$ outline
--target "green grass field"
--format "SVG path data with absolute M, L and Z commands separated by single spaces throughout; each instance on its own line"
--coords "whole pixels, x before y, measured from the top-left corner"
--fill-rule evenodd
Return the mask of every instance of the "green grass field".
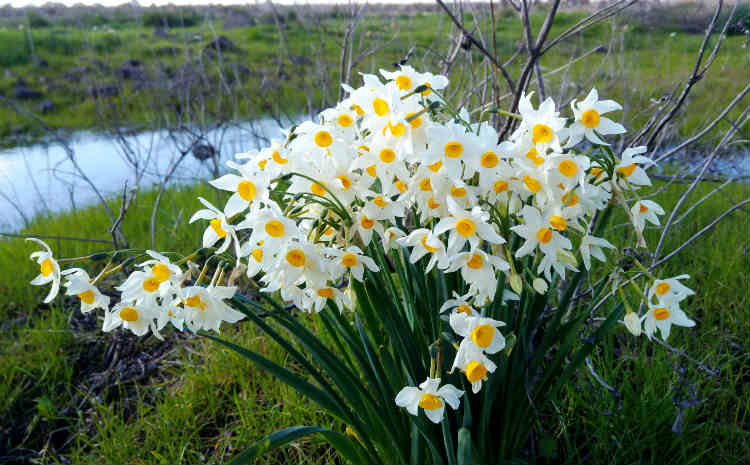
M 0 395 L 4 400 L 0 416 L 7 419 L 2 448 L 46 449 L 45 462 L 56 462 L 66 457 L 77 463 L 193 463 L 201 461 L 224 462 L 245 445 L 278 428 L 298 424 L 326 425 L 343 432 L 345 425 L 337 424 L 292 390 L 212 342 L 193 337 L 167 338 L 166 348 L 153 338 L 139 340 L 130 334 L 100 333 L 100 322 L 62 306 L 61 297 L 51 306 L 40 305 L 44 292 L 27 283 L 38 271 L 26 255 L 34 249 L 19 239 L 0 239 L 0 291 L 6 298 L 0 306 L 3 325 Z M 750 273 L 747 254 L 750 214 L 740 209 L 658 271 L 660 276 L 691 273 L 690 284 L 697 292 L 685 309 L 699 324 L 692 330 L 678 329 L 669 342 L 718 371 L 716 379 L 704 375 L 691 364 L 643 338 L 636 340 L 621 328 L 614 332 L 591 360 L 604 379 L 618 389 L 623 409 L 617 411 L 615 400 L 584 371 L 561 397 L 546 408 L 538 429 L 544 437 L 553 438 L 558 460 L 577 462 L 742 462 L 748 455 L 748 422 L 750 418 L 749 323 L 747 277 Z M 203 185 L 169 190 L 160 216 L 157 240 L 160 249 L 189 253 L 198 244 L 201 228 L 186 225 L 187 216 L 198 207 L 197 194 L 213 199 L 221 195 Z M 112 343 L 131 355 L 168 352 L 167 363 L 146 378 L 122 384 L 87 396 L 93 373 L 106 370 L 105 352 Z M 36 220 L 24 233 L 71 235 L 107 239 L 107 221 L 100 209 L 92 208 Z M 711 198 L 688 220 L 677 225 L 666 247 L 667 251 L 708 223 L 734 199 L 750 196 L 747 185 L 733 184 Z M 291 368 L 282 351 L 248 323 L 225 327 L 223 335 L 243 346 L 250 347 Z M 134 247 L 149 247 L 148 220 L 154 195 L 147 192 L 140 195 L 123 229 Z M 686 368 L 685 381 L 697 391 L 698 406 L 684 410 L 684 432 L 679 436 L 670 431 L 676 415 L 671 388 L 679 381 L 671 364 Z M 319 442 L 305 440 L 276 454 L 274 461 L 325 463 L 333 460 L 332 452 Z M 49 241 L 60 258 L 78 256 L 100 250 L 102 246 L 72 241 Z M 686 186 L 675 184 L 657 197 L 668 212 Z M 690 197 L 697 200 L 716 186 L 705 182 Z M 624 216 L 617 217 L 607 237 L 619 237 L 616 231 Z M 652 246 L 657 238 L 655 230 L 646 236 Z M 316 317 L 305 317 L 308 325 L 316 326 Z

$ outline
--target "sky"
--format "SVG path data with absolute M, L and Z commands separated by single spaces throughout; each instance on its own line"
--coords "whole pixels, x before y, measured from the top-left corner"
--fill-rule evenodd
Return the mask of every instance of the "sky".
M 61 3 L 68 6 L 76 4 L 81 4 L 88 5 L 99 4 L 105 6 L 117 6 L 127 2 L 127 0 L 9 0 L 0 0 L 0 6 L 8 4 L 14 7 L 35 6 L 41 6 L 47 3 Z M 261 1 L 251 0 L 142 0 L 138 2 L 141 6 L 149 6 L 153 5 L 160 6 L 171 4 L 176 5 L 205 5 L 209 4 L 232 5 L 243 5 L 259 3 L 265 3 L 265 0 Z M 281 4 L 299 4 L 303 5 L 310 4 L 346 4 L 351 2 L 358 3 L 368 3 L 369 0 L 274 0 L 274 3 Z M 431 3 L 435 0 L 372 0 L 369 3 Z

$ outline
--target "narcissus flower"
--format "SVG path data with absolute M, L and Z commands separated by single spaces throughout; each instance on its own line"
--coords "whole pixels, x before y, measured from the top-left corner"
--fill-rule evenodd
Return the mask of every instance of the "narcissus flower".
M 649 311 L 642 317 L 643 323 L 643 330 L 650 340 L 657 329 L 661 332 L 662 339 L 666 341 L 669 336 L 672 325 L 691 327 L 695 326 L 695 322 L 687 317 L 684 311 L 680 309 L 678 303 L 673 301 L 668 303 L 660 302 L 657 304 L 649 304 Z
M 27 238 L 27 241 L 32 241 L 38 243 L 46 250 L 33 252 L 29 257 L 38 263 L 40 267 L 40 274 L 30 282 L 33 285 L 43 285 L 51 283 L 52 285 L 50 290 L 43 302 L 48 303 L 52 301 L 58 294 L 60 285 L 61 273 L 59 265 L 54 258 L 50 248 L 45 242 L 35 238 Z
M 204 231 L 203 238 L 203 247 L 211 247 L 219 241 L 223 240 L 222 245 L 216 250 L 215 254 L 222 254 L 233 242 L 235 246 L 237 256 L 240 257 L 240 244 L 235 232 L 236 227 L 229 224 L 226 215 L 202 197 L 198 197 L 198 200 L 208 208 L 199 210 L 189 219 L 189 224 L 199 219 L 209 220 L 209 227 Z
M 642 231 L 644 230 L 646 221 L 647 221 L 659 227 L 660 221 L 657 215 L 662 215 L 665 213 L 661 206 L 659 206 L 656 202 L 648 200 L 640 200 L 635 203 L 631 209 L 634 225 L 638 229 Z
M 581 239 L 580 251 L 586 270 L 590 270 L 591 264 L 591 257 L 597 258 L 599 261 L 606 262 L 606 257 L 603 252 L 602 248 L 607 248 L 614 249 L 615 247 L 605 239 L 592 236 L 587 234 Z
M 626 187 L 628 183 L 631 187 L 650 186 L 651 182 L 642 165 L 647 165 L 654 164 L 654 161 L 640 154 L 647 152 L 647 147 L 642 146 L 625 149 L 622 154 L 622 158 L 615 168 L 615 172 L 618 177 L 619 182 L 621 186 Z
M 426 267 L 427 271 L 431 270 L 436 264 L 441 268 L 447 267 L 449 262 L 443 242 L 431 231 L 425 228 L 420 228 L 411 232 L 408 236 L 400 238 L 396 242 L 404 247 L 412 247 L 411 253 L 409 259 L 410 263 L 415 263 L 423 257 L 429 255 L 430 259 Z
M 474 293 L 493 297 L 497 286 L 497 282 L 496 273 L 502 271 L 509 270 L 509 265 L 506 261 L 499 257 L 485 252 L 478 248 L 470 252 L 465 252 L 459 253 L 453 256 L 451 265 L 444 271 L 447 273 L 459 270 L 464 281 L 470 285 Z
M 240 175 L 230 173 L 208 182 L 213 186 L 219 189 L 234 192 L 227 202 L 224 211 L 227 217 L 232 217 L 248 208 L 252 203 L 267 200 L 268 196 L 268 179 L 266 173 L 262 171 L 258 172 L 249 171 L 246 166 L 236 164 L 230 160 L 226 163 L 231 167 L 239 171 Z
M 512 134 L 512 139 L 519 140 L 529 143 L 542 155 L 550 149 L 556 152 L 563 152 L 559 142 L 565 134 L 565 119 L 559 117 L 559 113 L 556 109 L 554 101 L 549 97 L 541 103 L 538 109 L 534 109 L 531 100 L 532 93 L 521 96 L 518 107 L 522 118 L 521 126 Z
M 679 281 L 688 278 L 691 276 L 684 274 L 672 278 L 657 280 L 656 279 L 649 288 L 648 295 L 648 300 L 651 301 L 655 296 L 659 302 L 679 302 L 696 293 Z
M 245 315 L 227 305 L 224 301 L 231 298 L 236 293 L 237 287 L 213 286 L 204 287 L 200 286 L 189 286 L 181 289 L 179 295 L 183 304 L 185 324 L 194 332 L 203 329 L 209 329 L 218 333 L 222 322 L 234 323 L 246 317 Z
M 537 208 L 527 205 L 520 212 L 526 224 L 522 224 L 509 228 L 525 240 L 524 244 L 517 250 L 515 256 L 520 258 L 529 254 L 533 253 L 537 246 L 548 256 L 556 257 L 557 250 L 562 249 L 570 249 L 572 245 L 569 239 L 561 235 L 558 231 L 563 223 L 549 215 L 544 219 Z M 554 226 L 558 223 L 558 227 Z
M 380 269 L 375 263 L 373 259 L 365 255 L 359 247 L 355 246 L 351 246 L 344 250 L 329 248 L 325 252 L 336 259 L 336 266 L 341 268 L 350 270 L 352 274 L 358 281 L 362 281 L 364 274 L 364 268 L 366 267 L 372 272 L 378 272 Z
M 489 214 L 485 212 L 478 206 L 469 211 L 462 209 L 450 196 L 447 200 L 450 216 L 444 218 L 435 226 L 434 233 L 439 235 L 449 230 L 448 253 L 454 253 L 460 250 L 468 242 L 471 250 L 476 249 L 481 239 L 493 244 L 501 244 L 505 243 L 505 239 L 498 235 L 489 221 Z
M 471 298 L 471 294 L 467 294 L 463 296 L 459 296 L 454 290 L 453 295 L 453 299 L 446 300 L 439 310 L 439 313 L 443 313 L 447 310 L 455 310 L 455 313 L 461 313 L 467 316 L 479 316 L 479 312 L 475 309 L 469 301 Z
M 450 323 L 451 327 L 456 334 L 463 337 L 477 348 L 486 353 L 490 354 L 494 354 L 505 348 L 505 339 L 497 328 L 505 326 L 505 322 L 479 316 L 470 316 L 465 313 L 459 313 L 458 312 L 450 314 Z
M 64 270 L 62 273 L 67 278 L 67 282 L 64 284 L 67 288 L 66 295 L 75 295 L 80 299 L 81 305 L 81 313 L 87 313 L 98 308 L 108 310 L 110 300 L 109 296 L 103 295 L 96 286 L 92 284 L 91 279 L 85 270 L 78 268 Z
M 131 301 L 121 301 L 113 307 L 111 311 L 106 311 L 103 326 L 103 332 L 109 332 L 118 327 L 121 326 L 129 330 L 138 336 L 144 336 L 151 328 L 155 334 L 155 319 L 158 314 L 156 303 L 142 304 L 137 304 Z
M 425 415 L 434 423 L 440 423 L 444 415 L 445 403 L 451 406 L 454 410 L 458 408 L 460 403 L 459 398 L 465 393 L 450 384 L 440 387 L 440 378 L 427 378 L 418 388 L 409 386 L 402 389 L 397 395 L 395 399 L 396 406 L 406 408 L 409 414 L 417 416 L 420 408 L 424 411 Z
M 572 100 L 571 105 L 575 119 L 574 123 L 568 128 L 568 132 L 569 140 L 565 147 L 571 147 L 575 145 L 585 137 L 590 143 L 601 145 L 610 145 L 598 137 L 598 135 L 606 135 L 621 134 L 626 132 L 625 128 L 621 125 L 602 115 L 609 112 L 622 109 L 621 105 L 612 100 L 599 100 L 597 90 L 593 88 L 585 99 L 581 101 Z
M 489 374 L 494 372 L 497 367 L 485 354 L 483 349 L 477 346 L 470 337 L 465 337 L 459 346 L 451 371 L 458 369 L 464 373 L 467 379 L 472 385 L 472 392 L 476 393 L 480 391 L 484 380 L 486 380 Z

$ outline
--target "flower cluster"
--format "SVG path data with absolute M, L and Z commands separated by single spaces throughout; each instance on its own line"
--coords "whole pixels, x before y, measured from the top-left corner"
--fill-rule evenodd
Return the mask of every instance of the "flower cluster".
M 236 322 L 244 318 L 243 314 L 233 309 L 224 302 L 235 294 L 237 288 L 216 285 L 221 279 L 221 275 L 217 274 L 208 286 L 186 285 L 189 275 L 163 255 L 149 250 L 144 252 L 152 258 L 139 264 L 123 283 L 115 289 L 121 292 L 119 302 L 110 308 L 110 297 L 105 295 L 95 285 L 103 276 L 119 271 L 122 267 L 106 267 L 94 280 L 82 268 L 72 268 L 61 271 L 58 261 L 53 258 L 51 251 L 43 241 L 31 238 L 46 250 L 33 253 L 31 257 L 40 263 L 40 275 L 30 283 L 37 285 L 52 283 L 52 288 L 45 302 L 51 301 L 57 295 L 63 276 L 65 279 L 66 295 L 75 296 L 80 300 L 81 312 L 86 313 L 99 308 L 104 310 L 103 331 L 108 332 L 121 326 L 141 337 L 151 331 L 156 337 L 161 338 L 160 331 L 169 323 L 180 331 L 185 325 L 192 331 L 210 329 L 218 332 L 221 322 Z
M 550 97 L 535 107 L 530 93 L 520 98 L 517 129 L 503 142 L 488 121 L 472 121 L 468 110 L 452 108 L 440 92 L 449 84 L 444 76 L 418 72 L 407 65 L 396 71 L 364 76 L 362 88 L 344 87 L 349 95 L 341 103 L 320 113 L 318 122 L 307 121 L 291 128 L 264 149 L 240 154 L 227 164 L 233 171 L 210 182 L 215 188 L 232 193 L 222 209 L 200 198 L 204 207 L 189 220 L 207 222 L 201 243 L 261 285 L 261 292 L 274 293 L 303 311 L 318 312 L 327 306 L 353 309 L 355 297 L 351 284 L 385 267 L 388 250 L 403 250 L 412 264 L 424 259 L 426 272 L 459 273 L 468 293 L 446 302 L 441 311 L 451 310 L 447 320 L 459 340 L 452 369 L 464 373 L 475 394 L 496 367 L 489 357 L 505 348 L 505 340 L 499 329 L 505 323 L 481 316 L 481 309 L 496 299 L 518 300 L 524 286 L 544 295 L 557 277 L 579 269 L 579 258 L 588 271 L 594 258 L 606 262 L 605 250 L 615 246 L 593 233 L 594 216 L 613 202 L 624 206 L 640 239 L 646 222 L 658 225 L 663 209 L 653 201 L 639 199 L 637 189 L 651 184 L 644 167 L 653 161 L 643 155 L 647 147 L 627 148 L 618 158 L 603 138 L 625 132 L 625 128 L 602 115 L 622 108 L 614 100 L 600 100 L 595 89 L 583 100 L 571 102 L 572 116 L 564 117 Z M 141 263 L 118 288 L 122 298 L 113 308 L 82 269 L 66 270 L 68 294 L 79 296 L 83 312 L 102 307 L 106 311 L 104 331 L 121 325 L 141 336 L 149 331 L 156 335 L 169 321 L 176 329 L 218 329 L 222 321 L 235 322 L 244 316 L 226 304 L 236 288 L 220 285 L 224 276 L 218 270 L 209 286 L 187 285 L 189 273 L 160 253 L 149 251 L 150 259 Z M 655 282 L 649 291 L 649 311 L 643 318 L 649 338 L 658 327 L 666 339 L 671 324 L 686 325 L 689 321 L 677 304 L 691 292 L 676 279 Z M 441 386 L 438 371 L 418 387 L 405 387 L 395 401 L 416 415 L 420 406 L 432 421 L 441 421 L 445 401 L 455 409 L 463 392 L 450 385 Z M 32 284 L 59 283 L 62 274 L 48 249 L 33 256 L 41 265 L 41 274 Z M 514 292 L 505 289 L 497 298 L 498 280 L 503 273 Z M 591 146 L 584 151 L 578 149 L 584 140 Z M 627 206 L 626 197 L 638 199 Z M 625 323 L 633 328 L 632 316 Z

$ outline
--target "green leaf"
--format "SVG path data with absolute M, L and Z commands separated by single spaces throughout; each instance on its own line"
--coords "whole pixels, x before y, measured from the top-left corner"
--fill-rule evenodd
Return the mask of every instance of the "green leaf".
M 309 426 L 295 426 L 280 430 L 269 435 L 256 442 L 244 451 L 235 457 L 230 463 L 233 465 L 250 463 L 257 458 L 270 451 L 276 449 L 305 436 L 316 433 L 325 431 L 325 428 Z
M 463 427 L 458 430 L 458 441 L 457 460 L 459 465 L 469 464 L 474 463 L 472 456 L 472 448 L 473 448 L 470 429 Z
M 295 374 L 262 356 L 256 353 L 220 338 L 204 332 L 198 333 L 223 345 L 241 355 L 268 372 L 281 381 L 287 384 L 302 394 L 308 397 L 330 413 L 345 421 L 347 420 L 348 416 L 334 401 L 329 394 L 316 387 L 303 378 Z
M 244 451 L 235 457 L 230 463 L 234 465 L 241 464 L 250 463 L 264 454 L 273 450 L 284 446 L 289 443 L 306 436 L 317 433 L 321 435 L 345 458 L 348 463 L 367 463 L 360 453 L 361 448 L 349 438 L 339 433 L 322 427 L 306 426 L 298 426 L 300 425 L 280 430 L 271 434 L 256 442 Z

